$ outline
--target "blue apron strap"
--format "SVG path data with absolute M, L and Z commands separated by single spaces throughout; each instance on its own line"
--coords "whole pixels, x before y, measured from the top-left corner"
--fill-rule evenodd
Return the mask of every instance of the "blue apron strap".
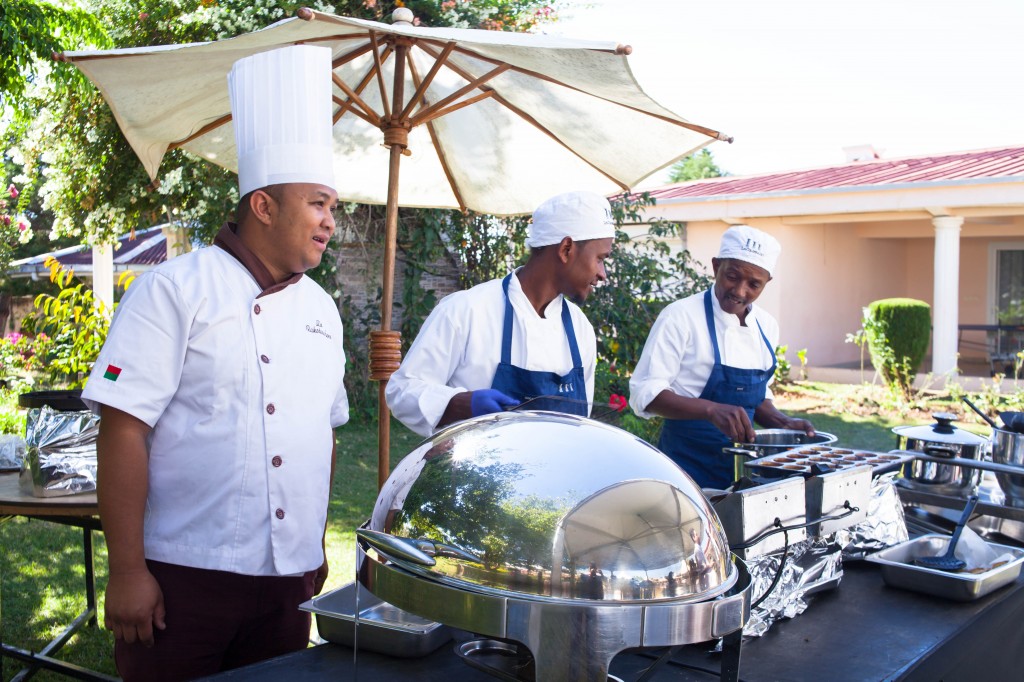
M 777 360 L 774 349 L 767 338 L 758 320 L 756 321 L 759 331 L 772 359 L 772 365 L 769 370 L 772 375 L 777 367 Z
M 568 342 L 574 369 L 582 368 L 582 362 L 574 329 L 568 304 L 563 297 L 562 315 L 561 313 L 563 325 Z
M 714 365 L 721 365 L 720 349 L 719 349 L 713 316 L 713 308 L 711 299 L 712 291 L 710 289 L 705 292 L 704 301 L 704 305 L 706 320 L 714 352 Z
M 511 349 L 512 331 L 514 315 L 508 292 L 509 282 L 513 273 L 509 273 L 502 281 L 502 286 L 504 294 L 505 309 L 504 314 L 503 330 L 501 354 L 501 363 L 508 365 L 511 364 Z

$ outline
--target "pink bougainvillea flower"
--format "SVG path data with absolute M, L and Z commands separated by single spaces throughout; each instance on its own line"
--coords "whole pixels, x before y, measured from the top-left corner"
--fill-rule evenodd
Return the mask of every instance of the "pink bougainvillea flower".
M 17 199 L 20 193 L 14 184 L 10 184 L 8 188 L 8 193 L 12 199 Z
M 626 409 L 628 402 L 624 396 L 616 394 L 611 394 L 609 401 L 608 406 L 620 412 Z

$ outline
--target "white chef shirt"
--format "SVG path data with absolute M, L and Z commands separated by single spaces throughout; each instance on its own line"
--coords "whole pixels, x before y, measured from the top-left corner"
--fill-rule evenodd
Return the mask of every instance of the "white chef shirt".
M 500 359 L 505 306 L 501 279 L 494 279 L 467 290 L 453 293 L 441 300 L 427 318 L 399 369 L 391 377 L 386 388 L 386 400 L 394 416 L 409 428 L 422 436 L 431 435 L 453 396 L 461 392 L 490 388 Z M 544 318 L 538 314 L 523 291 L 516 275 L 509 282 L 508 292 L 514 315 L 511 349 L 511 364 L 531 371 L 549 371 L 564 375 L 572 369 L 572 360 L 561 316 L 563 298 L 560 294 L 544 309 Z M 593 328 L 579 307 L 567 300 L 584 370 L 587 400 L 593 401 L 596 354 L 596 341 Z
M 670 304 L 659 315 L 649 334 L 639 361 L 630 380 L 630 404 L 634 412 L 647 419 L 655 415 L 646 411 L 647 406 L 666 388 L 683 397 L 699 397 L 706 385 L 714 365 L 714 350 L 708 330 L 704 306 L 704 291 Z M 713 292 L 711 298 L 717 339 L 723 364 L 743 369 L 767 369 L 771 367 L 779 334 L 777 321 L 768 313 L 752 304 L 746 318 L 747 327 L 741 325 L 738 316 L 724 312 Z M 772 351 L 764 343 L 758 323 L 771 345 Z M 770 399 L 772 395 L 769 389 L 765 398 Z
M 322 539 L 328 502 L 333 428 L 348 421 L 348 402 L 343 383 L 345 359 L 342 342 L 342 325 L 335 302 L 307 276 L 262 298 L 259 285 L 241 262 L 218 246 L 211 246 L 171 260 L 136 280 L 122 299 L 82 397 L 96 413 L 101 403 L 131 414 L 153 428 L 149 437 L 149 487 L 145 513 L 145 556 L 153 560 L 249 575 L 294 575 L 314 569 L 323 563 Z

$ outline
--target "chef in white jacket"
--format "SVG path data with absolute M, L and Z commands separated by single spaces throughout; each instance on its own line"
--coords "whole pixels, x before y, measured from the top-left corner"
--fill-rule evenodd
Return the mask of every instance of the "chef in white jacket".
M 116 668 L 125 682 L 196 679 L 308 646 L 310 617 L 296 608 L 320 589 L 328 573 L 323 544 L 334 457 L 334 428 L 348 421 L 348 403 L 344 387 L 343 327 L 335 301 L 303 272 L 319 264 L 335 226 L 332 210 L 337 204 L 331 150 L 331 53 L 327 47 L 295 46 L 248 56 L 235 64 L 228 81 L 239 159 L 240 201 L 235 223 L 224 224 L 213 245 L 172 259 L 135 281 L 120 303 L 82 398 L 101 415 L 98 455 L 98 506 L 110 554 L 104 623 L 114 632 Z
M 386 400 L 394 416 L 416 433 L 427 437 L 440 427 L 460 420 L 502 410 L 532 399 L 554 397 L 530 403 L 532 407 L 587 415 L 593 398 L 596 345 L 594 329 L 578 306 L 606 277 L 604 262 L 611 252 L 616 228 L 606 198 L 590 192 L 572 192 L 551 197 L 534 211 L 527 242 L 532 252 L 526 264 L 508 275 L 447 296 L 430 313 L 399 369 L 391 377 L 386 388 Z
M 754 304 L 772 277 L 782 247 L 770 234 L 745 225 L 734 225 L 724 233 L 717 258 L 712 258 L 715 280 L 713 288 L 666 306 L 655 322 L 630 381 L 630 405 L 637 414 L 648 419 L 656 415 L 666 418 L 658 446 L 703 487 L 724 489 L 733 482 L 733 458 L 722 455 L 722 448 L 755 440 L 754 421 L 765 427 L 795 429 L 814 435 L 813 426 L 806 420 L 789 418 L 775 407 L 768 386 L 776 369 L 775 351 L 780 333 L 775 318 Z

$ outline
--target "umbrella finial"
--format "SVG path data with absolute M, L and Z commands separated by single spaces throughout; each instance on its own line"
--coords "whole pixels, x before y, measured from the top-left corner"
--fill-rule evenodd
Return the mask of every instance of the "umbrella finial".
M 405 7 L 397 7 L 392 13 L 393 25 L 413 25 L 414 15 L 412 11 Z

